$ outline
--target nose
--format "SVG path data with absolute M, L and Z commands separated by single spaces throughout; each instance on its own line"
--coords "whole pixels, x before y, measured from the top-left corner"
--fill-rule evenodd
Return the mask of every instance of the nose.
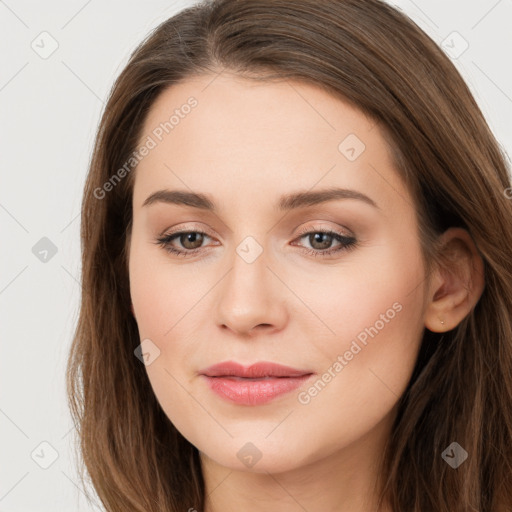
M 216 320 L 221 329 L 227 329 L 239 335 L 246 335 L 253 336 L 260 332 L 270 334 L 283 329 L 287 322 L 286 293 L 286 288 L 276 276 L 275 271 L 268 269 L 264 251 L 255 261 L 249 263 L 236 253 L 233 258 L 232 268 L 217 287 L 216 306 Z

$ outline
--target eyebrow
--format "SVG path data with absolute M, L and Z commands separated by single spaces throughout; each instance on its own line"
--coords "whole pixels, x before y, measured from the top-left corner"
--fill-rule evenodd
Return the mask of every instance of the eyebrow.
M 281 196 L 276 206 L 278 210 L 284 211 L 288 211 L 304 207 L 311 206 L 335 200 L 348 199 L 352 199 L 359 200 L 366 203 L 375 208 L 380 209 L 374 200 L 357 190 L 338 188 L 330 188 L 316 191 L 301 191 Z M 214 212 L 218 211 L 212 198 L 206 194 L 198 193 L 182 190 L 160 190 L 149 195 L 142 205 L 143 207 L 158 203 L 174 204 L 188 206 Z

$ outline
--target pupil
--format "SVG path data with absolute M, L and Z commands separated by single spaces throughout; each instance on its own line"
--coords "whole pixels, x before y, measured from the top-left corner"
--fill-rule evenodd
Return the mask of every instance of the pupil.
M 331 241 L 332 235 L 331 235 L 327 233 L 315 233 L 311 236 L 313 236 L 313 242 L 312 242 L 310 237 L 310 242 L 313 247 L 319 249 L 325 249 L 329 247 Z M 319 242 L 320 247 L 314 245 L 318 242 Z M 322 243 L 322 239 L 325 237 L 324 241 Z M 319 237 L 318 239 L 316 238 Z
M 199 233 L 187 233 L 187 234 L 181 236 L 181 242 L 183 246 L 189 249 L 194 249 L 201 246 L 202 240 L 202 235 Z M 191 247 L 187 245 L 189 242 L 193 245 Z

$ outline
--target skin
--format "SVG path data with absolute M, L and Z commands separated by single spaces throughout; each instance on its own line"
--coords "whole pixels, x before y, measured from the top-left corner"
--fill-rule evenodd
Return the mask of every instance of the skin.
M 146 369 L 156 397 L 172 423 L 200 452 L 207 492 L 207 512 L 242 510 L 291 512 L 309 510 L 365 512 L 376 509 L 374 489 L 379 472 L 378 465 L 396 413 L 396 405 L 410 378 L 425 327 L 438 333 L 454 328 L 478 301 L 483 288 L 481 260 L 468 233 L 456 227 L 442 235 L 457 273 L 436 269 L 427 280 L 421 255 L 414 201 L 393 166 L 389 149 L 378 126 L 354 107 L 313 86 L 296 82 L 255 82 L 226 73 L 193 78 L 165 90 L 151 108 L 140 137 L 141 142 L 192 95 L 199 103 L 137 166 L 133 194 L 133 225 L 129 241 L 129 272 L 132 302 L 141 340 L 149 339 L 161 352 Z M 259 361 L 271 361 L 314 372 L 317 381 L 342 356 L 347 364 L 307 403 L 300 403 L 297 396 L 311 384 L 259 406 L 237 405 L 214 395 L 197 372 L 213 364 L 230 359 L 246 365 Z M 282 195 L 300 191 L 316 191 L 333 186 L 356 190 L 372 198 L 378 208 L 356 199 L 339 199 L 284 212 L 274 208 Z M 160 189 L 195 191 L 209 195 L 218 209 L 215 213 L 188 206 L 158 202 L 143 207 L 146 197 Z M 195 244 L 177 236 L 170 245 L 185 251 L 200 246 L 199 253 L 185 258 L 171 254 L 155 241 L 169 232 L 199 230 L 209 235 Z M 374 325 L 395 304 L 402 306 L 350 361 L 344 355 L 357 335 Z M 326 228 L 357 239 L 356 247 L 323 257 L 307 254 L 308 248 L 319 253 L 343 245 L 328 236 L 324 246 L 312 234 Z M 352 162 L 337 148 L 350 133 L 365 143 L 365 150 Z M 236 252 L 248 235 L 260 245 L 263 252 L 250 264 Z M 250 441 L 262 456 L 251 468 L 243 464 L 236 454 Z M 302 227 L 311 235 L 300 235 Z

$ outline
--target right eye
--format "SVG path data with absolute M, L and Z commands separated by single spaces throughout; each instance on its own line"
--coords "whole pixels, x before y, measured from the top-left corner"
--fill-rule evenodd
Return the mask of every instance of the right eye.
M 201 248 L 202 242 L 204 241 L 205 237 L 210 238 L 204 231 L 181 231 L 165 235 L 157 239 L 156 243 L 161 246 L 170 253 L 183 257 L 187 257 L 196 254 Z M 183 248 L 177 248 L 172 244 L 177 239 Z

